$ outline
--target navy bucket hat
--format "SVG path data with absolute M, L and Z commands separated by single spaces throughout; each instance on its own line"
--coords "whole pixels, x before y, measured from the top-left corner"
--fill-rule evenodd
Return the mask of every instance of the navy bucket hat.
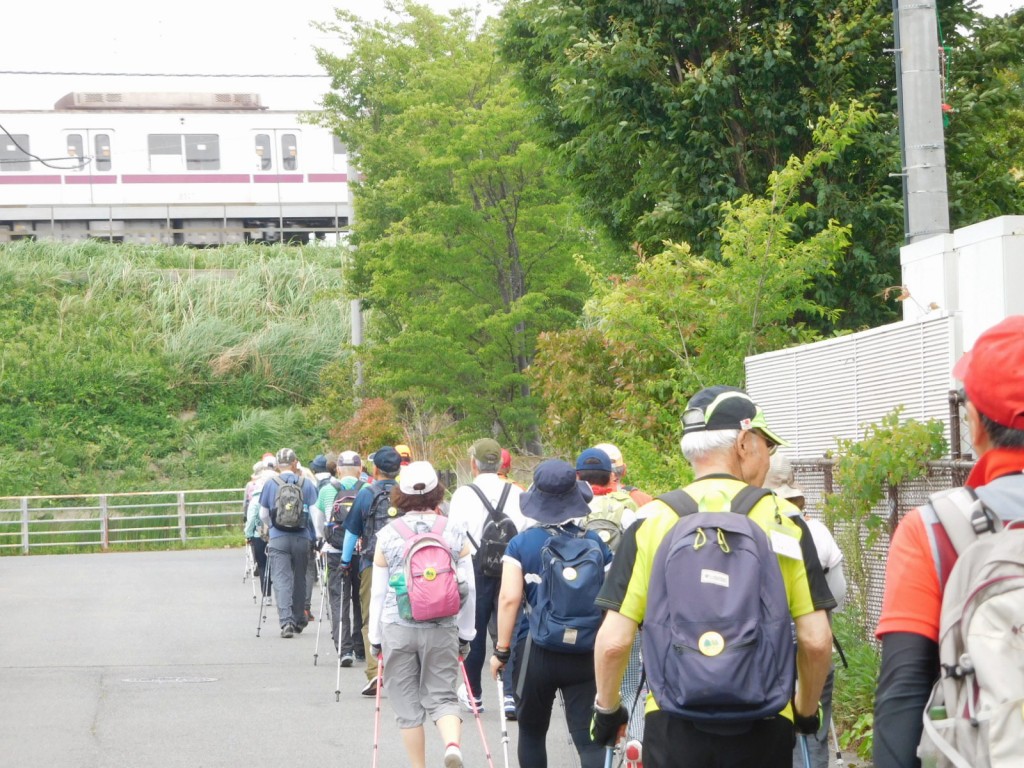
M 593 497 L 593 493 L 588 484 L 576 479 L 576 472 L 572 465 L 564 461 L 554 459 L 543 462 L 535 468 L 531 488 L 522 494 L 520 507 L 523 515 L 545 525 L 554 525 L 588 515 L 590 511 L 588 503 Z

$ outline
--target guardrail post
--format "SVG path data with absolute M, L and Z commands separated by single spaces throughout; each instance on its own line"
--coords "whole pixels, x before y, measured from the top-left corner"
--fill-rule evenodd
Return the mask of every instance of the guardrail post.
M 109 550 L 110 537 L 109 522 L 109 512 L 107 495 L 103 494 L 99 496 L 100 520 L 101 544 L 101 548 L 104 552 Z
M 181 543 L 186 543 L 187 538 L 185 492 L 178 492 L 178 510 L 180 534 Z
M 21 513 L 22 543 L 22 548 L 23 554 L 28 554 L 30 549 L 29 534 L 29 510 L 27 497 L 22 497 L 20 501 Z

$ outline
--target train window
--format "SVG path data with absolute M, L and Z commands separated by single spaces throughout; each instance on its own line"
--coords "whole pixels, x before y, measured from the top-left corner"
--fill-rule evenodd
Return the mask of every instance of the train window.
M 185 134 L 186 166 L 188 170 L 220 170 L 219 145 L 219 136 L 215 134 Z
M 112 160 L 110 134 L 101 133 L 96 135 L 94 139 L 94 164 L 97 171 L 109 171 L 111 168 Z
M 25 134 L 6 134 L 0 138 L 0 171 L 7 172 L 19 172 L 28 171 L 32 168 L 29 159 L 30 147 L 29 136 Z
M 298 170 L 297 140 L 296 134 L 288 133 L 284 133 L 281 138 L 282 146 L 282 167 L 286 170 Z
M 333 170 L 347 171 L 347 161 L 348 150 L 346 145 L 341 140 L 337 135 L 332 136 L 333 142 Z
M 180 134 L 149 134 L 148 139 L 150 171 L 167 172 L 181 169 L 182 142 Z
M 68 134 L 66 138 L 67 146 L 67 155 L 71 158 L 81 159 L 83 157 L 84 145 L 82 134 L 75 133 L 73 134 Z
M 272 143 L 268 134 L 257 134 L 255 137 L 255 152 L 257 159 L 257 169 L 265 171 L 272 169 Z

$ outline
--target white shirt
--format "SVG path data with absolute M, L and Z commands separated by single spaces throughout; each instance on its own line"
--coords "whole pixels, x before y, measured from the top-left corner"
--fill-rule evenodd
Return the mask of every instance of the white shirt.
M 448 517 L 466 530 L 471 537 L 470 548 L 475 555 L 476 549 L 473 542 L 480 543 L 483 529 L 488 516 L 487 511 L 476 492 L 467 486 L 462 486 L 456 490 L 451 498 Z M 532 522 L 523 516 L 520 510 L 520 497 L 522 490 L 517 486 L 507 482 L 494 473 L 481 473 L 472 481 L 484 494 L 496 510 L 502 491 L 506 486 L 510 489 L 502 512 L 510 518 L 518 531 L 524 530 Z
M 825 572 L 825 579 L 837 603 L 837 611 L 842 609 L 846 597 L 847 586 L 842 565 L 843 555 L 830 531 L 822 522 L 805 516 L 805 521 L 812 536 L 821 566 Z

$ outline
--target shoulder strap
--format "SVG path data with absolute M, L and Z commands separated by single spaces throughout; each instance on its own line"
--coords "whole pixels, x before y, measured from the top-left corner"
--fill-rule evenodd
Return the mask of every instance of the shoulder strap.
M 756 486 L 746 485 L 730 500 L 730 511 L 739 514 L 748 515 L 762 498 L 772 494 L 770 490 Z M 678 489 L 661 495 L 657 498 L 672 509 L 680 517 L 698 512 L 698 503 L 684 490 Z
M 394 528 L 403 540 L 407 541 L 415 536 L 415 534 L 405 521 L 400 519 L 397 519 L 393 521 Z
M 431 527 L 430 532 L 438 536 L 442 536 L 447 524 L 447 518 L 440 514 L 436 514 L 434 523 Z
M 276 474 L 271 478 L 278 488 L 282 487 L 285 483 L 284 479 L 282 478 L 280 474 Z
M 982 535 L 1000 530 L 1001 524 L 995 513 L 984 505 L 972 489 L 964 487 L 954 489 L 930 495 L 929 501 L 958 555 Z
M 503 514 L 503 509 L 511 489 L 511 484 L 505 483 L 499 498 L 497 508 L 491 505 L 489 500 L 481 489 L 474 483 L 470 483 L 469 487 L 474 491 L 481 501 L 490 517 L 495 520 L 496 524 L 500 520 L 499 515 Z
M 329 478 L 329 479 L 329 484 L 336 489 L 337 492 L 339 493 L 344 489 L 340 481 L 333 477 Z

